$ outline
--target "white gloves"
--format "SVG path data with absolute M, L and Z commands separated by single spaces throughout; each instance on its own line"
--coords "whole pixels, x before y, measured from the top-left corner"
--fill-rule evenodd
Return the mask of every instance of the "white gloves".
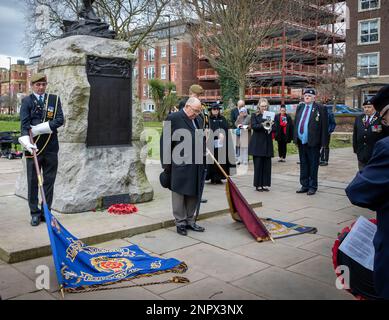
M 52 131 L 49 125 L 49 123 L 48 121 L 39 124 L 35 126 L 31 126 L 33 137 L 34 137 L 41 134 L 47 134 L 52 133 Z
M 27 134 L 26 136 L 22 136 L 18 138 L 19 143 L 23 146 L 23 148 L 27 150 L 28 152 L 32 153 L 32 149 L 38 150 L 36 145 L 31 143 L 30 140 L 30 138 Z

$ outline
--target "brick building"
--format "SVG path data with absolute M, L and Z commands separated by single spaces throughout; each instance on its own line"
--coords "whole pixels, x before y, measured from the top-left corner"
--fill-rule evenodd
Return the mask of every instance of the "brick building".
M 184 96 L 188 94 L 189 87 L 194 83 L 197 83 L 196 73 L 197 71 L 197 53 L 194 49 L 192 37 L 189 28 L 192 26 L 188 23 L 184 23 L 179 21 L 172 21 L 169 28 L 169 23 L 163 23 L 156 26 L 153 32 L 149 35 L 149 39 L 146 44 L 141 47 L 135 52 L 137 59 L 134 69 L 136 93 L 141 102 L 143 111 L 155 111 L 154 101 L 151 98 L 148 81 L 150 79 L 158 78 L 165 82 L 171 81 L 175 83 L 178 96 Z M 169 30 L 170 28 L 170 51 L 169 48 Z M 170 68 L 169 65 L 169 51 L 170 53 Z M 169 75 L 169 68 L 170 70 L 170 78 Z
M 347 31 L 346 44 L 347 44 L 345 69 L 346 71 L 346 104 L 353 107 L 360 107 L 365 99 L 374 95 L 383 85 L 389 83 L 389 36 L 388 32 L 389 26 L 389 0 L 347 0 L 347 6 L 349 10 L 349 22 L 350 26 Z
M 17 105 L 13 107 L 12 113 L 17 112 L 17 107 L 23 96 L 27 94 L 27 67 L 25 64 L 24 60 L 18 60 L 16 64 L 11 64 L 11 72 L 9 72 L 9 69 L 1 68 L 0 73 L 1 84 L 0 93 L 3 101 L 1 107 L 1 112 L 4 113 L 9 111 L 9 102 L 4 103 L 6 96 L 8 101 L 8 96 L 11 96 L 11 101 L 15 100 Z M 11 81 L 9 81 L 9 77 L 11 77 Z

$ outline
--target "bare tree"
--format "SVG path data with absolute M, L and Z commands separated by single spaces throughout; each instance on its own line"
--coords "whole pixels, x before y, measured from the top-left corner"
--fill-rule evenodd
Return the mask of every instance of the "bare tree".
M 248 0 L 244 1 L 234 0 L 183 0 L 185 8 L 184 12 L 194 12 L 198 20 L 198 24 L 196 30 L 197 38 L 201 46 L 211 65 L 217 70 L 232 77 L 237 83 L 239 87 L 239 98 L 244 98 L 247 81 L 247 75 L 252 67 L 261 60 L 261 55 L 259 49 L 263 40 L 273 33 L 280 29 L 282 22 L 282 14 L 286 12 L 287 1 L 283 0 Z
M 170 0 L 96 0 L 93 4 L 96 15 L 111 26 L 112 30 L 116 32 L 117 39 L 124 40 L 129 40 L 131 37 L 131 45 L 130 52 L 134 52 L 153 28 L 158 21 L 170 2 Z M 28 21 L 25 44 L 30 53 L 41 48 L 49 42 L 61 36 L 62 19 L 72 20 L 76 19 L 82 6 L 82 0 L 18 0 L 26 2 L 27 8 L 27 15 L 26 20 Z M 136 33 L 136 36 L 132 36 L 133 31 L 143 26 L 142 33 Z

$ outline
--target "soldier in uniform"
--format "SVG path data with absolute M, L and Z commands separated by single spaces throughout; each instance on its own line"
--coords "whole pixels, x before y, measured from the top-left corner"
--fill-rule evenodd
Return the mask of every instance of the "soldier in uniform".
M 363 169 L 371 158 L 375 144 L 379 140 L 383 138 L 388 135 L 388 129 L 383 126 L 379 114 L 376 110 L 372 104 L 370 100 L 366 100 L 363 105 L 364 113 L 355 119 L 353 134 L 353 151 L 357 154 L 359 171 Z
M 358 172 L 356 176 L 346 189 L 346 193 L 351 202 L 355 205 L 372 210 L 376 211 L 377 215 L 377 230 L 374 237 L 373 243 L 375 248 L 374 267 L 373 275 L 376 294 L 383 299 L 389 299 L 389 214 L 389 137 L 385 137 L 376 143 L 371 158 L 364 169 Z M 371 103 L 379 113 L 383 125 L 389 129 L 389 85 L 386 85 L 372 98 Z
M 59 148 L 57 134 L 57 129 L 63 125 L 64 119 L 59 97 L 55 95 L 46 93 L 47 79 L 44 73 L 39 73 L 32 76 L 31 81 L 33 93 L 23 99 L 20 112 L 21 128 L 21 136 L 18 140 L 25 150 L 27 172 L 28 194 L 28 198 L 31 217 L 31 226 L 37 226 L 42 221 L 44 221 L 44 215 L 43 210 L 38 207 L 38 183 L 37 176 L 32 157 L 32 149 L 36 149 L 39 165 L 43 172 L 43 186 L 46 197 L 48 208 L 50 209 L 52 205 L 54 184 L 57 172 L 58 160 L 57 156 Z M 30 128 L 35 142 L 31 144 L 29 133 Z

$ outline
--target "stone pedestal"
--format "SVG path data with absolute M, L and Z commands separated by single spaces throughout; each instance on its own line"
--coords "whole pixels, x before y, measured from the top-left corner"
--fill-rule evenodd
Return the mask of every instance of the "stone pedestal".
M 149 201 L 153 199 L 153 190 L 145 174 L 145 162 L 146 152 L 142 152 L 144 145 L 140 140 L 140 135 L 143 129 L 142 120 L 142 114 L 140 108 L 135 102 L 128 101 L 128 107 L 132 109 L 132 145 L 96 147 L 86 147 L 90 89 L 86 71 L 87 56 L 91 55 L 103 58 L 118 58 L 134 60 L 134 56 L 128 53 L 128 42 L 88 36 L 72 36 L 54 41 L 45 48 L 39 63 L 39 69 L 48 76 L 48 88 L 47 92 L 59 95 L 61 99 L 65 120 L 64 126 L 60 128 L 58 134 L 60 147 L 58 172 L 55 185 L 52 209 L 64 213 L 75 213 L 94 209 L 102 204 L 101 200 L 120 195 L 129 195 L 129 200 L 133 203 Z M 24 162 L 22 173 L 17 182 L 16 195 L 26 198 L 27 192 L 26 170 Z

